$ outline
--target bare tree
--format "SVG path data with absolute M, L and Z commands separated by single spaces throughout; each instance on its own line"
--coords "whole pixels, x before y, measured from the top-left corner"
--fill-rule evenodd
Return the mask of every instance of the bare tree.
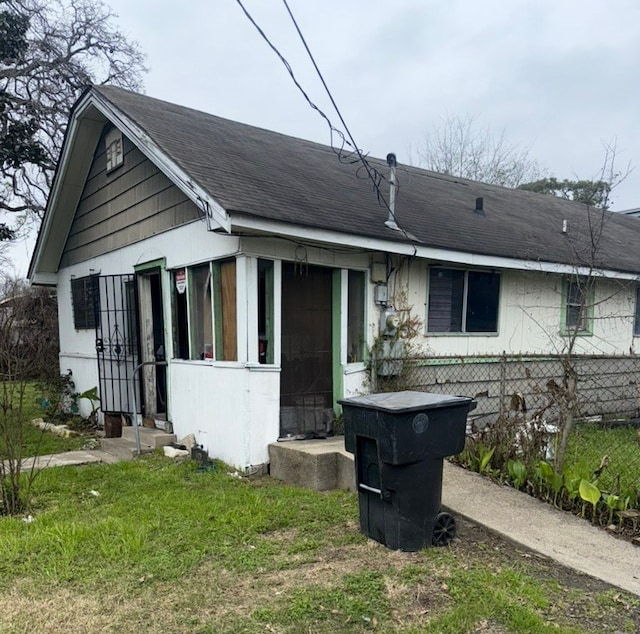
M 562 473 L 569 441 L 580 413 L 581 406 L 578 385 L 580 378 L 576 349 L 576 345 L 592 316 L 598 303 L 612 298 L 597 300 L 595 295 L 596 283 L 599 277 L 599 271 L 607 266 L 603 260 L 602 243 L 607 225 L 614 216 L 609 210 L 610 196 L 617 186 L 627 178 L 633 168 L 629 163 L 623 171 L 616 167 L 617 150 L 616 143 L 604 143 L 605 155 L 600 172 L 590 181 L 574 181 L 583 184 L 593 183 L 593 187 L 580 187 L 578 194 L 584 193 L 585 219 L 586 231 L 577 233 L 575 239 L 571 233 L 567 235 L 567 246 L 574 271 L 567 279 L 567 310 L 572 313 L 572 318 L 567 320 L 564 344 L 561 354 L 562 376 L 560 384 L 552 380 L 546 386 L 551 400 L 557 405 L 559 413 L 559 443 L 555 454 L 554 465 L 556 472 Z M 626 290 L 626 284 L 621 284 L 618 291 Z M 560 197 L 573 197 L 561 192 Z
M 57 362 L 58 343 L 55 295 L 52 290 L 44 288 L 29 288 L 23 280 L 7 278 L 2 282 L 0 305 L 0 514 L 14 514 L 24 511 L 28 505 L 30 489 L 36 473 L 33 467 L 24 470 L 24 449 L 23 434 L 25 422 L 24 406 L 28 384 L 32 382 L 49 383 L 58 379 Z
M 5 133 L 1 141 L 7 141 L 6 131 L 13 125 L 23 132 L 32 132 L 31 140 L 42 153 L 32 156 L 27 153 L 27 161 L 5 161 L 0 168 L 0 211 L 14 229 L 29 221 L 38 221 L 42 216 L 63 140 L 70 109 L 83 89 L 94 83 L 108 83 L 139 90 L 144 69 L 144 58 L 137 44 L 129 41 L 114 24 L 114 14 L 99 0 L 0 0 L 3 30 L 0 51 L 7 50 L 0 60 L 0 92 Z
M 436 172 L 483 182 L 514 188 L 523 183 L 533 181 L 539 178 L 542 170 L 538 162 L 529 155 L 529 148 L 517 146 L 508 140 L 504 130 L 497 134 L 489 127 L 479 127 L 475 118 L 468 115 L 463 117 L 455 116 L 446 116 L 425 135 L 423 146 L 417 150 L 421 166 Z

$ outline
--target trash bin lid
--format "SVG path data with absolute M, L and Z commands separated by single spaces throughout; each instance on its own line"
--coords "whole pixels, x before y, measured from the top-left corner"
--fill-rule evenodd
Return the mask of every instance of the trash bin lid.
M 400 391 L 402 392 L 381 393 L 366 395 L 340 400 L 340 404 L 370 409 L 381 410 L 397 413 L 427 410 L 472 403 L 473 399 L 469 397 L 413 391 Z

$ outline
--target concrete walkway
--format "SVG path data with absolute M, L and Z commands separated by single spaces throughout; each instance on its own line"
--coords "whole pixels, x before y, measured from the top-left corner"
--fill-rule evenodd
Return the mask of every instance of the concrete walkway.
M 569 513 L 561 511 L 511 487 L 497 484 L 486 478 L 445 461 L 442 504 L 453 514 L 463 516 L 520 545 L 537 552 L 575 570 L 600 579 L 623 590 L 640 596 L 640 548 L 614 536 Z
M 102 450 L 97 449 L 95 450 L 83 450 L 71 451 L 63 453 L 46 455 L 35 457 L 25 459 L 22 464 L 22 471 L 30 470 L 35 462 L 35 470 L 39 470 L 44 468 L 60 466 L 68 466 L 99 463 L 112 463 L 117 462 L 121 459 L 112 454 Z

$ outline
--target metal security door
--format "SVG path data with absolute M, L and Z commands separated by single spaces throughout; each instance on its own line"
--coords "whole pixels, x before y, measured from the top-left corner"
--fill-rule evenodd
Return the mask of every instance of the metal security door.
M 133 411 L 133 397 L 131 383 L 135 368 L 139 362 L 137 337 L 138 325 L 135 274 L 101 276 L 97 277 L 97 286 L 95 296 L 96 326 L 96 348 L 98 363 L 99 389 L 102 413 L 129 413 Z M 135 388 L 139 398 L 139 379 L 135 376 Z

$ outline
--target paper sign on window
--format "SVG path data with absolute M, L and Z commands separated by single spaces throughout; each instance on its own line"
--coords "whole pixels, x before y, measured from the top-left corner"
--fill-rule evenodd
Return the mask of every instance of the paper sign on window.
M 186 287 L 186 273 L 185 269 L 180 269 L 175 272 L 175 284 L 177 292 L 181 294 L 185 293 Z

